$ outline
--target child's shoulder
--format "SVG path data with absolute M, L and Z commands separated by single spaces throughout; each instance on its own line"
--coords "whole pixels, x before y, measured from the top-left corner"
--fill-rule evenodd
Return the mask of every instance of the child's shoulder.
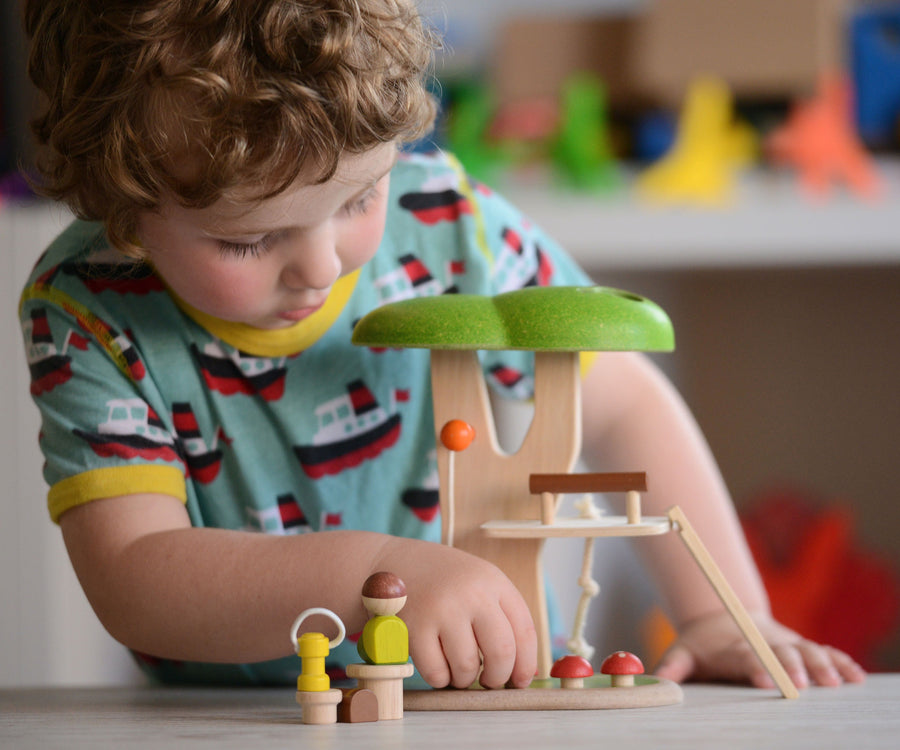
M 444 220 L 463 215 L 479 215 L 479 221 L 508 224 L 518 222 L 523 219 L 519 211 L 499 193 L 489 186 L 472 177 L 458 158 L 451 153 L 440 150 L 427 152 L 402 153 L 391 175 L 391 190 L 398 200 L 392 202 L 392 208 L 406 209 L 420 219 L 427 214 Z
M 71 223 L 47 248 L 37 261 L 22 290 L 20 302 L 23 306 L 31 301 L 41 305 L 54 302 L 68 309 L 74 304 L 90 307 L 97 305 L 97 295 L 107 290 L 144 294 L 163 289 L 149 267 L 138 260 L 127 258 L 110 246 L 103 226 L 99 223 L 76 220 Z
M 100 223 L 78 220 L 74 220 L 51 242 L 38 259 L 32 271 L 26 286 L 46 281 L 47 274 L 61 267 L 72 267 L 91 263 L 104 262 L 130 265 L 134 262 L 125 259 L 111 248 L 107 240 L 103 227 Z
M 391 175 L 392 187 L 398 187 L 407 190 L 420 189 L 424 186 L 440 181 L 447 183 L 452 182 L 458 182 L 465 177 L 464 169 L 455 157 L 444 151 L 436 150 L 427 152 L 405 152 L 401 153 Z

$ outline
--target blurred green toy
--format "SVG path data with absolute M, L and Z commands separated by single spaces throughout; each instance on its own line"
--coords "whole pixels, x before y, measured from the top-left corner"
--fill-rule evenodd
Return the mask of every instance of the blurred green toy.
M 622 182 L 610 145 L 606 92 L 603 83 L 595 76 L 588 74 L 577 74 L 568 79 L 561 94 L 560 121 L 559 128 L 550 149 L 553 163 L 560 177 L 574 188 L 586 190 L 607 190 L 616 188 Z
M 492 182 L 499 168 L 504 160 L 497 148 L 488 143 L 487 135 L 494 115 L 494 106 L 489 92 L 485 86 L 476 82 L 457 82 L 450 86 L 449 96 L 451 104 L 447 119 L 446 131 L 449 148 L 473 177 L 483 182 Z

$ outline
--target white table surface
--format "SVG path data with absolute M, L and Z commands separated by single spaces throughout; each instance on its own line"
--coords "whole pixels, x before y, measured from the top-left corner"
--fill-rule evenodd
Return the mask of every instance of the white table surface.
M 862 685 L 850 685 L 835 689 L 810 688 L 794 701 L 782 700 L 776 692 L 734 686 L 686 685 L 683 704 L 658 708 L 594 711 L 538 712 L 407 712 L 402 720 L 367 724 L 302 725 L 291 688 L 247 690 L 148 688 L 0 690 L 0 748 L 66 748 L 266 748 L 356 748 L 363 750 L 386 748 L 544 748 L 624 748 L 638 750 L 645 748 L 701 748 L 766 750 L 770 748 L 859 750 L 900 747 L 900 675 L 873 675 Z

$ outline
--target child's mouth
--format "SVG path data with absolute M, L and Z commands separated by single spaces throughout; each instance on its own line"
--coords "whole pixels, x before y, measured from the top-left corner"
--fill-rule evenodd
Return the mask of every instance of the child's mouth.
M 296 322 L 304 319 L 321 309 L 324 303 L 317 304 L 318 305 L 291 310 L 278 313 L 278 317 L 284 320 L 292 322 Z

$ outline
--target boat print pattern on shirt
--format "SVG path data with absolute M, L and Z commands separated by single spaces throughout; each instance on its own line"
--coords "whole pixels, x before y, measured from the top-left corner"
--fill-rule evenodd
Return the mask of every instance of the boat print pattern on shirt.
M 311 444 L 294 446 L 294 452 L 304 471 L 310 478 L 319 479 L 327 475 L 336 475 L 365 461 L 376 457 L 396 443 L 401 433 L 401 417 L 397 409 L 397 403 L 408 399 L 408 391 L 397 390 L 392 393 L 391 402 L 388 411 L 380 406 L 366 384 L 360 379 L 347 384 L 345 393 L 321 404 L 315 409 L 318 427 Z
M 117 457 L 123 459 L 163 460 L 170 463 L 179 462 L 185 466 L 185 475 L 202 484 L 208 484 L 216 478 L 221 466 L 222 452 L 217 445 L 223 434 L 218 430 L 209 446 L 201 435 L 196 418 L 188 402 L 173 403 L 172 416 L 176 434 L 172 436 L 156 412 L 141 398 L 126 399 L 112 399 L 106 402 L 108 411 L 106 420 L 98 425 L 96 431 L 87 431 L 76 428 L 72 432 L 86 441 L 97 455 L 104 458 Z
M 201 351 L 196 344 L 191 344 L 191 352 L 200 369 L 207 387 L 226 396 L 238 394 L 259 395 L 266 401 L 278 401 L 284 394 L 287 358 L 283 356 L 273 359 L 256 357 L 235 349 L 228 351 L 217 339 L 206 344 Z
M 141 398 L 113 399 L 105 402 L 108 410 L 106 420 L 98 425 L 95 433 L 75 428 L 73 432 L 89 443 L 93 451 L 100 457 L 117 457 L 128 460 L 136 458 L 147 460 L 164 460 L 168 462 L 184 462 L 181 449 L 156 412 Z
M 433 523 L 440 512 L 439 497 L 439 480 L 436 449 L 428 452 L 428 473 L 420 486 L 410 487 L 403 491 L 400 501 L 423 523 Z
M 548 286 L 553 274 L 553 267 L 549 257 L 540 247 L 533 238 L 525 236 L 512 227 L 507 227 L 501 231 L 502 248 L 495 261 L 494 278 L 497 283 L 499 292 L 511 291 L 530 286 Z
M 108 291 L 123 295 L 128 294 L 143 295 L 165 291 L 165 285 L 148 264 L 139 262 L 96 262 L 87 260 L 63 263 L 58 269 L 62 272 L 76 277 L 94 294 Z
M 50 391 L 66 382 L 72 377 L 71 358 L 67 353 L 70 346 L 83 350 L 87 348 L 89 341 L 75 329 L 69 329 L 65 337 L 62 347 L 57 348 L 50 329 L 45 308 L 34 308 L 29 318 L 22 325 L 26 347 L 26 356 L 31 379 L 30 390 L 32 395 L 37 396 Z
M 455 278 L 464 274 L 465 266 L 463 261 L 449 261 L 444 265 L 444 280 L 437 279 L 420 258 L 412 254 L 406 254 L 398 258 L 399 268 L 383 274 L 374 280 L 373 285 L 377 293 L 379 305 L 417 297 L 433 296 L 459 292 L 455 282 Z
M 276 497 L 276 504 L 263 509 L 247 507 L 245 511 L 246 522 L 244 526 L 245 530 L 261 532 L 278 535 L 294 535 L 319 530 L 337 529 L 343 525 L 343 515 L 339 512 L 329 512 L 323 511 L 320 516 L 318 529 L 314 529 L 295 497 L 293 493 L 284 493 Z
M 218 447 L 219 440 L 222 435 L 221 428 L 215 434 L 211 444 L 207 445 L 200 431 L 197 420 L 190 403 L 184 402 L 173 403 L 173 421 L 177 435 L 183 447 L 184 455 L 188 470 L 188 475 L 202 484 L 208 484 L 215 479 L 221 466 L 222 452 Z

